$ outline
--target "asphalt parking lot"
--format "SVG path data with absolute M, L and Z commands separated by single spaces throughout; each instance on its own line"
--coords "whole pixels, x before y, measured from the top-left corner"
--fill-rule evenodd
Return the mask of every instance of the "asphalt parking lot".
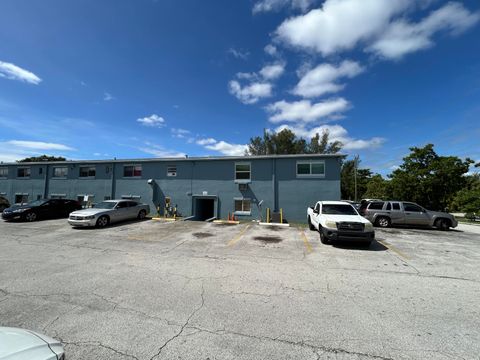
M 320 244 L 318 233 L 299 228 L 266 228 L 252 223 L 232 226 L 195 222 L 163 223 L 151 220 L 116 225 L 106 229 L 72 229 L 64 219 L 30 223 L 0 223 L 0 325 L 34 329 L 61 340 L 65 345 L 68 359 L 436 359 L 480 359 L 480 234 L 467 231 L 449 231 L 395 229 L 377 230 L 377 240 L 369 249 L 348 246 L 329 246 Z

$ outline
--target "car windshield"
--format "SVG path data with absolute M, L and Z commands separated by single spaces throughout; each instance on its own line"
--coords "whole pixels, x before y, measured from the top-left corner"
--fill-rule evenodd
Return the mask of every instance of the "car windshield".
M 34 207 L 35 206 L 40 206 L 46 203 L 48 201 L 46 200 L 37 200 L 30 202 L 26 205 Z
M 107 209 L 113 209 L 117 203 L 115 202 L 101 202 L 93 205 L 94 208 Z
M 324 204 L 322 207 L 322 213 L 324 214 L 337 215 L 358 215 L 358 214 L 354 208 L 350 205 L 344 204 L 346 205 L 340 204 Z

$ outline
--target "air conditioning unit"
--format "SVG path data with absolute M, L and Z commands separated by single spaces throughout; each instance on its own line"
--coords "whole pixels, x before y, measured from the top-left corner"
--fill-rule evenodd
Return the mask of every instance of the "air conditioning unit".
M 248 187 L 248 184 L 239 184 L 239 191 L 247 191 Z

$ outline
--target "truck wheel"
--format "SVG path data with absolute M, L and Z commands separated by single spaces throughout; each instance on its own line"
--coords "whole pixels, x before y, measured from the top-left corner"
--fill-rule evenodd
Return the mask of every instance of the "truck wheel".
M 440 230 L 442 231 L 446 231 L 449 230 L 450 226 L 448 220 L 444 219 L 437 219 L 435 222 L 435 227 Z
M 307 220 L 308 220 L 308 222 L 309 230 L 314 231 L 316 230 L 312 223 L 311 224 L 311 220 L 309 216 Z
M 137 217 L 140 221 L 141 220 L 145 219 L 146 215 L 146 211 L 144 210 L 140 210 Z
M 323 233 L 321 226 L 319 229 L 320 239 L 321 243 L 324 244 L 329 244 L 329 240 L 327 238 Z
M 387 228 L 391 226 L 391 221 L 388 217 L 380 216 L 382 217 L 377 217 L 376 222 L 375 220 L 375 225 L 383 228 Z
M 96 223 L 96 226 L 100 228 L 106 227 L 109 223 L 109 218 L 106 216 L 104 215 L 99 217 Z

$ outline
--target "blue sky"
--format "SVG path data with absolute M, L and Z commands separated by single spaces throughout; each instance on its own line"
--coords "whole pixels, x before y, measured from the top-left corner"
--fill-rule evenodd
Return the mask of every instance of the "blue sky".
M 242 154 L 250 137 L 261 134 L 264 129 L 278 130 L 287 127 L 306 138 L 327 128 L 332 137 L 345 143 L 344 152 L 350 155 L 360 154 L 363 165 L 383 174 L 389 173 L 408 152 L 408 147 L 434 143 L 439 153 L 480 159 L 480 4 L 476 1 L 448 2 L 437 0 L 246 0 L 242 1 L 152 0 L 52 1 L 3 0 L 0 8 L 0 161 L 8 161 L 45 153 L 65 156 L 70 159 L 89 159 L 221 155 Z

